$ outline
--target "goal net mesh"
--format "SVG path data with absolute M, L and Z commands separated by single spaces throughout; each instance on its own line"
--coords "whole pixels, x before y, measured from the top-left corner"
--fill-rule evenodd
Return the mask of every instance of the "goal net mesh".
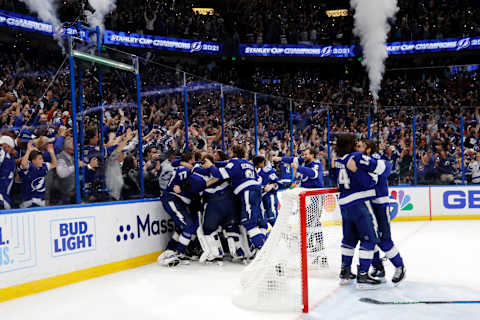
M 308 282 L 315 278 L 335 278 L 340 263 L 339 236 L 340 228 L 331 226 L 338 225 L 340 214 L 338 204 L 338 196 L 335 189 L 321 189 L 315 190 L 309 189 L 297 188 L 282 192 L 280 201 L 281 206 L 277 220 L 265 244 L 252 262 L 244 270 L 241 274 L 240 283 L 240 294 L 234 297 L 234 303 L 239 306 L 250 309 L 276 311 L 298 311 L 304 309 L 304 305 L 308 300 Z M 306 222 L 301 233 L 301 218 Z M 304 250 L 302 255 L 302 236 L 304 240 Z M 306 196 L 300 196 L 306 192 Z

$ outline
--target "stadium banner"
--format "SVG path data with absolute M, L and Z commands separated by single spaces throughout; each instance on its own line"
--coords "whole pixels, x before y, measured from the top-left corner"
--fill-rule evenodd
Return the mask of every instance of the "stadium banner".
M 220 43 L 186 39 L 173 38 L 105 30 L 104 37 L 105 44 L 109 44 L 140 47 L 191 53 L 213 54 L 217 55 L 222 53 L 222 47 Z M 328 45 L 297 45 L 265 44 L 261 45 L 253 44 L 239 44 L 239 56 L 275 57 L 302 57 L 331 58 L 344 58 L 361 56 L 361 47 L 353 45 L 348 46 Z M 389 55 L 470 50 L 480 50 L 480 37 L 464 37 L 457 38 L 396 42 L 386 44 Z M 34 17 L 7 11 L 0 9 L 0 25 L 12 28 L 41 33 L 52 36 L 57 34 L 78 36 L 85 40 L 89 40 L 88 31 L 79 31 L 75 28 L 69 28 L 58 30 L 50 23 L 41 21 Z
M 54 283 L 59 281 L 66 284 L 65 275 L 79 273 L 86 269 L 91 270 L 84 275 L 91 278 L 93 274 L 105 274 L 119 270 L 109 270 L 109 265 L 120 262 L 128 268 L 128 261 L 148 254 L 151 258 L 143 264 L 153 262 L 169 240 L 174 229 L 174 223 L 163 209 L 159 200 L 93 206 L 72 206 L 68 208 L 6 214 L 0 215 L 0 280 L 0 301 L 7 300 L 18 296 L 25 283 L 32 283 L 36 286 L 49 288 L 56 285 L 43 282 L 47 280 Z M 77 274 L 70 279 L 84 280 Z M 94 268 L 101 266 L 102 270 Z
M 33 17 L 12 12 L 0 10 L 0 26 L 4 26 L 16 29 L 21 29 L 27 31 L 36 32 L 52 36 L 55 34 L 62 34 L 62 36 L 78 36 L 84 40 L 89 41 L 88 31 L 82 31 L 78 32 L 77 28 L 63 28 L 60 30 L 55 30 L 53 24 L 41 21 Z
M 129 46 L 167 50 L 189 53 L 193 53 L 212 54 L 216 55 L 221 53 L 221 46 L 219 43 L 198 41 L 199 40 L 181 39 L 157 36 L 124 32 L 105 30 L 104 35 L 104 43 L 108 44 Z
M 326 46 L 290 45 L 275 45 L 267 44 L 263 45 L 251 44 L 239 44 L 240 56 L 274 57 L 275 56 L 281 57 L 294 56 L 300 57 L 335 58 L 344 58 L 361 56 L 361 48 L 355 45 L 349 46 L 336 46 L 330 45 Z M 403 42 L 396 42 L 387 44 L 387 51 L 389 55 L 410 54 L 436 52 L 470 50 L 476 50 L 480 49 L 480 37 L 466 37 L 467 38 L 411 41 Z
M 476 50 L 480 49 L 480 37 L 466 37 L 464 38 L 438 39 L 439 40 L 426 40 L 402 42 L 396 42 L 387 44 L 387 50 L 389 55 L 408 54 L 421 53 L 438 52 L 451 51 L 472 50 Z
M 459 219 L 463 218 L 467 219 L 476 218 L 480 218 L 480 186 L 470 185 L 472 186 L 438 186 L 440 187 L 433 186 L 431 187 L 432 207 L 432 220 L 441 219 Z
M 429 187 L 389 187 L 390 197 L 390 204 L 389 202 L 391 220 L 396 221 L 428 220 L 430 219 L 429 192 Z
M 281 57 L 308 57 L 331 58 L 342 58 L 355 57 L 356 55 L 354 52 L 355 46 L 334 46 L 330 45 L 326 46 L 291 45 L 285 45 L 267 44 L 263 45 L 249 44 L 239 44 L 239 56 L 257 56 L 270 57 L 274 56 Z

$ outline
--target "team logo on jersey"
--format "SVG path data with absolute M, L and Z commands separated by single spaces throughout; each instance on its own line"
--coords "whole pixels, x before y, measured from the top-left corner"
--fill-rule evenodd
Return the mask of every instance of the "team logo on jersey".
M 389 207 L 390 205 L 390 215 L 392 221 L 397 215 L 399 211 L 409 211 L 413 210 L 413 205 L 411 202 L 411 197 L 402 190 L 398 191 L 392 191 L 390 195 L 390 199 L 395 200 L 394 202 L 390 202 Z
M 139 239 L 143 237 L 158 236 L 165 233 L 174 231 L 174 223 L 172 219 L 165 219 L 159 220 L 151 219 L 150 214 L 148 214 L 144 217 L 137 215 L 136 218 L 136 222 L 133 224 L 126 224 L 118 226 L 118 232 L 115 238 L 117 242 Z

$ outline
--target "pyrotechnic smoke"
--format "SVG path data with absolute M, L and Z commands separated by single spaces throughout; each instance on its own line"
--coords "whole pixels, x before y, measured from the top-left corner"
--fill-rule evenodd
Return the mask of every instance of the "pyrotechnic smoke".
M 362 63 L 367 69 L 370 83 L 370 90 L 375 101 L 378 99 L 378 93 L 381 87 L 381 83 L 385 69 L 384 63 L 387 56 L 387 49 L 386 45 L 387 35 L 390 30 L 388 19 L 393 18 L 398 11 L 397 0 L 350 0 L 351 6 L 355 10 L 354 19 L 355 21 L 354 34 L 360 38 L 363 51 L 364 59 Z
M 54 28 L 54 36 L 58 41 L 60 47 L 64 50 L 63 44 L 61 38 L 62 25 L 61 25 L 60 21 L 57 16 L 56 11 L 56 7 L 53 0 L 22 0 L 28 7 L 32 11 L 38 14 L 38 16 L 42 21 L 47 22 L 52 24 Z
M 87 0 L 91 6 L 95 11 L 93 14 L 87 17 L 87 20 L 90 26 L 90 27 L 94 28 L 99 25 L 103 33 L 104 27 L 104 19 L 107 14 L 113 11 L 116 7 L 116 0 Z

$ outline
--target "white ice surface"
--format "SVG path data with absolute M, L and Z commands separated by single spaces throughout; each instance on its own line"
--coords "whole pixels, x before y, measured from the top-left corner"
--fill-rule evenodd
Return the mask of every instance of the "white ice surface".
M 357 300 L 362 296 L 385 300 L 411 301 L 418 300 L 480 300 L 480 279 L 478 269 L 480 258 L 480 221 L 436 221 L 432 222 L 405 222 L 392 224 L 394 239 L 402 254 L 407 268 L 407 277 L 402 287 L 360 292 L 351 286 L 339 287 L 336 279 L 325 280 L 321 290 L 311 290 L 311 312 L 307 315 L 292 313 L 269 313 L 244 310 L 233 305 L 231 300 L 238 286 L 238 275 L 244 266 L 226 263 L 222 266 L 205 266 L 196 264 L 170 269 L 153 264 L 113 274 L 6 302 L 0 304 L 0 320 L 46 319 L 50 320 L 119 319 L 159 320 L 170 319 L 276 319 L 280 320 L 293 319 L 409 319 L 480 319 L 480 304 L 462 305 L 449 304 L 441 305 L 401 305 L 387 306 L 366 304 Z M 387 265 L 388 279 L 394 270 Z

